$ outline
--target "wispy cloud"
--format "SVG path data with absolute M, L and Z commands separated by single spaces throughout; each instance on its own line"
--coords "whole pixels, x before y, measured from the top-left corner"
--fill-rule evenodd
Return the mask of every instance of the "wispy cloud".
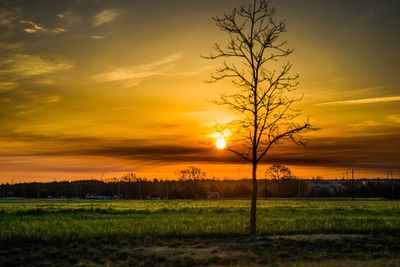
M 386 116 L 387 120 L 390 120 L 388 121 L 396 123 L 400 124 L 400 115 L 388 115 Z
M 31 34 L 47 33 L 50 34 L 58 34 L 67 31 L 64 26 L 56 26 L 50 27 L 44 26 L 32 20 L 28 19 L 23 15 L 24 11 L 17 9 L 9 8 L 4 9 L 0 9 L 0 26 L 10 29 L 14 29 L 16 28 L 20 29 L 26 33 Z
M 0 92 L 9 90 L 15 88 L 17 85 L 18 84 L 12 81 L 0 81 Z
M 66 32 L 66 29 L 65 29 L 61 27 L 57 27 L 51 30 L 52 33 L 57 33 L 55 34 L 60 33 Z
M 37 134 L 33 131 L 28 132 L 20 131 L 11 133 L 4 132 L 0 134 L 0 141 L 18 141 L 29 145 L 22 148 L 16 148 L 9 152 L 1 150 L 0 155 L 17 156 L 56 156 L 60 157 L 73 156 L 78 158 L 85 157 L 105 157 L 117 159 L 139 160 L 143 163 L 148 162 L 163 164 L 171 164 L 188 162 L 203 163 L 210 163 L 241 164 L 240 159 L 231 153 L 217 154 L 206 145 L 192 144 L 185 142 L 177 143 L 173 140 L 182 140 L 181 136 L 170 136 L 171 140 L 162 140 L 162 137 L 154 139 L 150 138 L 135 139 L 103 138 L 84 136 L 70 136 Z M 350 167 L 374 169 L 398 169 L 399 150 L 393 148 L 393 144 L 398 144 L 400 135 L 393 133 L 384 135 L 362 136 L 350 136 L 322 138 L 315 138 L 305 149 L 294 146 L 282 146 L 280 152 L 274 151 L 269 158 L 269 163 L 277 163 L 295 165 L 329 167 Z
M 329 102 L 315 104 L 318 105 L 341 105 L 360 104 L 380 103 L 387 102 L 389 102 L 400 101 L 400 96 L 389 96 L 387 97 L 365 98 L 363 99 L 345 100 Z
M 15 15 L 12 11 L 4 9 L 0 9 L 0 26 L 2 26 L 8 28 L 15 28 L 16 24 L 18 23 Z
M 360 122 L 358 123 L 350 124 L 351 127 L 358 128 L 372 127 L 379 126 L 382 124 L 374 120 L 368 120 L 366 121 Z
M 53 96 L 49 96 L 44 99 L 44 102 L 49 104 L 54 103 L 58 103 L 61 99 L 61 97 L 57 95 Z
M 104 36 L 96 35 L 92 35 L 91 38 L 94 39 L 98 40 L 103 39 L 104 39 Z
M 12 51 L 20 49 L 23 46 L 19 43 L 7 42 L 0 42 L 0 49 L 3 50 L 12 50 Z
M 129 81 L 130 85 L 136 84 L 142 80 L 146 78 L 155 76 L 160 75 L 168 75 L 168 72 L 175 63 L 181 58 L 181 54 L 176 54 L 164 58 L 160 60 L 145 64 L 141 65 L 132 66 L 124 68 L 118 68 L 112 71 L 99 74 L 93 76 L 93 79 L 100 82 L 108 82 L 125 81 Z
M 82 17 L 78 14 L 75 12 L 70 11 L 66 11 L 62 13 L 56 15 L 56 17 L 58 17 L 61 23 L 63 29 L 68 29 L 76 27 L 80 27 L 79 26 L 82 22 Z
M 25 20 L 21 20 L 20 22 L 27 25 L 27 27 L 23 30 L 28 33 L 32 33 L 43 32 L 47 30 L 44 27 L 40 26 L 32 21 Z
M 35 23 L 35 22 L 27 20 L 22 20 L 20 21 L 23 25 L 24 24 L 28 26 L 23 30 L 27 33 L 33 34 L 34 33 L 45 33 L 43 32 L 57 34 L 61 33 L 66 32 L 66 29 L 61 27 L 51 28 L 46 28 Z
M 26 103 L 15 106 L 16 110 L 15 115 L 18 116 L 22 116 L 28 114 L 33 113 L 42 109 L 50 105 L 53 105 L 57 103 L 61 100 L 61 96 L 56 95 L 46 96 L 34 94 L 30 94 L 26 96 L 30 99 Z
M 3 59 L 3 62 L 0 64 L 1 68 L 0 73 L 16 74 L 24 76 L 34 76 L 52 73 L 56 72 L 70 69 L 75 66 L 71 63 L 63 60 L 57 59 L 46 59 L 42 57 L 35 55 L 21 54 L 17 54 L 12 57 L 7 59 Z
M 118 17 L 119 13 L 117 10 L 109 9 L 108 10 L 104 10 L 100 12 L 95 16 L 93 20 L 94 20 L 93 26 L 96 27 L 97 27 L 104 24 L 112 22 L 114 19 Z

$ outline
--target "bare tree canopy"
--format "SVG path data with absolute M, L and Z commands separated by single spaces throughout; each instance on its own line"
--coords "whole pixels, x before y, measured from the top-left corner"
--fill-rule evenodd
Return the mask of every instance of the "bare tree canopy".
M 292 141 L 298 144 L 303 144 L 303 140 L 299 134 L 312 128 L 309 121 L 299 121 L 302 112 L 294 108 L 294 104 L 303 97 L 293 98 L 288 95 L 296 89 L 298 76 L 290 74 L 292 66 L 290 62 L 279 64 L 279 60 L 287 57 L 294 51 L 286 47 L 286 42 L 280 39 L 281 35 L 286 32 L 286 21 L 275 19 L 275 11 L 268 0 L 251 0 L 250 4 L 233 9 L 231 13 L 213 19 L 220 30 L 228 34 L 229 42 L 223 46 L 215 43 L 215 53 L 204 58 L 211 59 L 224 59 L 223 64 L 212 76 L 211 82 L 229 79 L 237 89 L 233 94 L 222 94 L 217 104 L 223 105 L 241 114 L 240 119 L 228 125 L 233 131 L 233 137 L 230 141 L 227 149 L 247 161 L 252 163 L 252 171 L 253 185 L 250 227 L 251 234 L 254 238 L 256 234 L 256 203 L 257 189 L 256 172 L 258 164 L 272 147 L 286 140 Z
M 190 166 L 184 169 L 177 170 L 176 173 L 179 177 L 180 180 L 185 181 L 197 181 L 202 180 L 206 178 L 206 173 L 199 168 L 192 166 Z
M 269 176 L 273 179 L 281 180 L 282 179 L 288 179 L 293 178 L 293 175 L 290 169 L 287 167 L 283 165 L 278 164 L 274 164 L 267 169 Z

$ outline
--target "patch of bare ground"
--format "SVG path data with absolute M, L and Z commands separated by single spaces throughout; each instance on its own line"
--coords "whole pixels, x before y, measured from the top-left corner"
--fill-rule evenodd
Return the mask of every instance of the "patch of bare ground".
M 385 235 L 359 235 L 320 234 L 316 235 L 293 235 L 261 236 L 254 243 L 246 237 L 209 237 L 164 238 L 141 241 L 127 238 L 116 240 L 105 239 L 89 240 L 80 240 L 64 242 L 46 242 L 30 244 L 25 242 L 12 244 L 0 244 L 0 266 L 269 266 L 273 267 L 316 266 L 349 266 L 353 267 L 362 266 L 400 266 L 400 237 Z

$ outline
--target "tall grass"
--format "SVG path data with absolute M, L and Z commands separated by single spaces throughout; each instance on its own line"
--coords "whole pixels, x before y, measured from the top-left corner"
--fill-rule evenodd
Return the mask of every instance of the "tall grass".
M 178 237 L 182 236 L 227 235 L 243 235 L 247 233 L 249 206 L 249 200 L 187 201 L 178 200 L 158 201 L 83 201 L 25 200 L 23 201 L 0 201 L 0 241 L 41 241 L 80 240 L 122 239 L 141 240 L 148 238 L 161 238 L 169 236 Z M 317 201 L 279 200 L 267 201 L 263 200 L 259 202 L 258 217 L 258 229 L 261 234 L 277 235 L 294 234 L 320 234 L 329 233 L 342 234 L 399 233 L 400 227 L 400 202 L 388 201 Z

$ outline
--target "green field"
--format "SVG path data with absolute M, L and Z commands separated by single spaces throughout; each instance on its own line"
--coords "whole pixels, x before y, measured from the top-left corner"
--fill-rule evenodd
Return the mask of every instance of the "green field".
M 98 266 L 132 266 L 141 265 L 146 266 L 241 265 L 302 266 L 316 266 L 324 260 L 326 266 L 355 266 L 359 263 L 387 266 L 400 266 L 400 262 L 396 255 L 400 255 L 400 202 L 391 201 L 287 200 L 260 200 L 258 207 L 258 228 L 260 239 L 256 244 L 247 239 L 249 200 L 185 201 L 181 200 L 139 201 L 104 201 L 10 200 L 0 202 L 0 260 L 0 266 L 31 265 L 67 266 L 71 265 Z M 335 259 L 331 262 L 325 261 Z

